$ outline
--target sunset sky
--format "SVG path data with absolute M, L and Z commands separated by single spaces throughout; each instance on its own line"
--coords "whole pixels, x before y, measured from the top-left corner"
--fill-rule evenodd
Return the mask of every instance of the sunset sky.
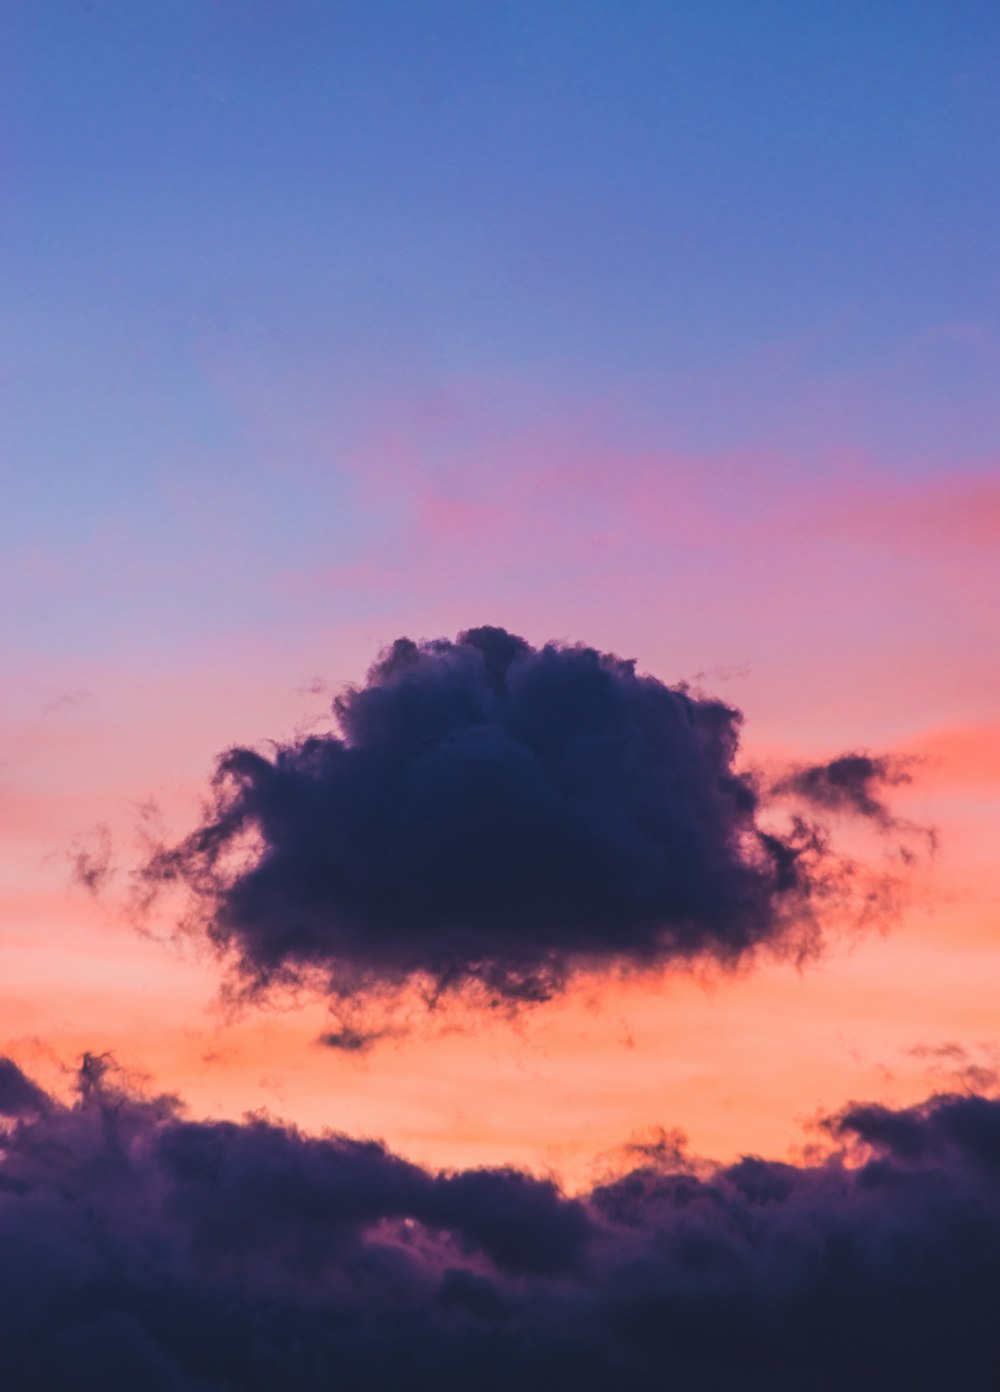
M 801 0 L 163 0 L 7 0 L 0 8 L 3 189 L 0 799 L 0 1046 L 38 1084 L 64 1100 L 81 1054 L 110 1052 L 141 1089 L 178 1094 L 195 1120 L 265 1113 L 303 1128 L 382 1140 L 399 1157 L 436 1170 L 513 1164 L 582 1194 L 664 1131 L 685 1133 L 691 1154 L 727 1164 L 746 1154 L 796 1160 L 816 1138 L 817 1120 L 860 1100 L 907 1108 L 938 1091 L 994 1095 L 1000 1075 L 1000 620 L 1000 183 L 1000 8 L 986 0 L 805 3 Z M 480 624 L 634 660 L 637 671 L 743 713 L 736 768 L 759 788 L 848 752 L 883 757 L 910 778 L 887 789 L 892 830 L 832 816 L 829 833 L 860 863 L 896 877 L 896 910 L 860 924 L 842 905 L 821 906 L 821 944 L 806 961 L 763 947 L 730 966 L 711 959 L 587 962 L 549 1002 L 492 1008 L 457 990 L 427 1011 L 416 988 L 347 1002 L 367 1048 L 329 1047 L 348 1017 L 311 983 L 236 1005 L 223 999 L 228 969 L 197 932 L 176 935 L 184 904 L 170 894 L 139 915 L 135 876 L 155 845 L 174 845 L 199 823 L 218 755 L 337 732 L 330 703 L 397 638 L 449 639 Z

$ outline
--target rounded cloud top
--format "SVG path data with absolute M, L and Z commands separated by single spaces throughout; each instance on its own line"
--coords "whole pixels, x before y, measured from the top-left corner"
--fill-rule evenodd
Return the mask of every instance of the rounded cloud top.
M 742 715 L 730 706 L 636 672 L 635 664 L 585 646 L 550 643 L 537 648 L 501 628 L 481 626 L 450 640 L 394 642 L 371 668 L 363 685 L 347 688 L 333 703 L 340 731 L 277 746 L 270 755 L 234 747 L 219 760 L 213 801 L 201 825 L 178 846 L 161 850 L 145 870 L 153 885 L 177 879 L 196 892 L 212 939 L 231 953 L 250 988 L 320 972 L 343 995 L 419 977 L 437 990 L 475 982 L 506 1001 L 545 999 L 577 968 L 614 964 L 641 966 L 705 956 L 731 963 L 762 944 L 783 945 L 800 933 L 818 891 L 828 889 L 830 864 L 823 839 L 799 817 L 783 836 L 758 824 L 762 794 L 752 778 L 734 767 Z

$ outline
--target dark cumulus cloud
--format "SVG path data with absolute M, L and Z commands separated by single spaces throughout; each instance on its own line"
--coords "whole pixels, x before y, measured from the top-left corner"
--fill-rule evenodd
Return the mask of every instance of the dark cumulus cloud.
M 546 1000 L 581 966 L 646 966 L 703 957 L 733 964 L 762 945 L 800 951 L 815 928 L 813 908 L 838 890 L 847 874 L 814 819 L 797 814 L 781 832 L 761 822 L 765 807 L 756 779 L 735 767 L 742 715 L 730 705 L 637 673 L 634 663 L 585 647 L 551 643 L 537 649 L 501 628 L 481 627 L 446 641 L 397 640 L 370 669 L 365 684 L 347 689 L 333 702 L 340 733 L 310 736 L 263 752 L 235 747 L 222 756 L 203 823 L 179 845 L 161 848 L 142 873 L 150 893 L 174 881 L 194 893 L 200 924 L 234 962 L 245 991 L 319 975 L 343 997 L 420 978 L 434 994 L 471 983 L 506 1002 Z M 875 780 L 855 775 L 852 794 L 830 769 L 825 780 L 797 775 L 798 790 L 809 803 L 870 813 L 860 790 Z
M 942 1095 L 907 1111 L 855 1105 L 828 1122 L 832 1152 L 803 1166 L 747 1157 L 725 1168 L 685 1164 L 678 1146 L 653 1147 L 631 1171 L 577 1199 L 514 1169 L 429 1172 L 371 1141 L 304 1134 L 261 1117 L 238 1123 L 189 1121 L 171 1099 L 137 1097 L 120 1084 L 106 1060 L 86 1059 L 74 1101 L 22 1106 L 3 1125 L 0 1152 L 0 1381 L 17 1392 L 317 1392 L 473 1386 L 489 1392 L 628 1389 L 632 1392 L 786 1392 L 949 1387 L 993 1392 L 1000 1351 L 1000 1102 L 981 1096 Z M 10 1095 L 37 1100 L 40 1090 L 10 1063 L 1 1072 Z
M 0 1056 L 0 1117 L 12 1118 L 44 1111 L 48 1106 L 48 1096 L 21 1071 L 13 1061 L 8 1058 Z

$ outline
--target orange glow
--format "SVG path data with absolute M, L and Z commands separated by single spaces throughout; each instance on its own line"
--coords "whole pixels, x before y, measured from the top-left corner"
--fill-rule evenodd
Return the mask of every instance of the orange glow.
M 687 975 L 582 982 L 565 998 L 513 1020 L 472 1018 L 457 1005 L 412 1020 L 410 1034 L 385 1038 L 368 1054 L 337 1053 L 315 1042 L 331 1024 L 321 1002 L 230 1016 L 218 1005 L 218 966 L 192 950 L 137 936 L 118 916 L 141 803 L 152 795 L 168 829 L 187 825 L 215 753 L 230 743 L 293 730 L 323 717 L 330 691 L 306 691 L 311 673 L 324 671 L 322 638 L 315 638 L 285 679 L 254 650 L 226 654 L 226 662 L 162 679 L 83 674 L 96 697 L 9 724 L 0 817 L 5 840 L 3 1045 L 50 1086 L 65 1087 L 63 1067 L 85 1050 L 110 1050 L 158 1087 L 184 1096 L 195 1115 L 230 1115 L 263 1108 L 305 1126 L 382 1137 L 408 1157 L 443 1166 L 511 1162 L 554 1172 L 575 1188 L 621 1159 L 621 1145 L 659 1125 L 684 1131 L 694 1152 L 726 1160 L 742 1150 L 784 1155 L 803 1141 L 803 1124 L 854 1097 L 909 1103 L 935 1087 L 963 1085 L 963 1068 L 989 1069 L 1000 985 L 1000 879 L 994 854 L 1000 828 L 1000 726 L 964 717 L 960 698 L 942 706 L 945 720 L 922 733 L 909 723 L 905 667 L 879 688 L 879 712 L 890 708 L 898 684 L 902 716 L 883 730 L 882 749 L 915 756 L 912 785 L 897 790 L 901 815 L 938 827 L 941 851 L 920 868 L 904 916 L 887 937 L 833 938 L 824 959 L 801 970 L 773 960 L 731 977 Z M 851 744 L 852 717 L 814 702 L 786 706 L 785 667 L 774 662 L 761 671 L 704 680 L 748 710 L 746 756 L 752 764 L 822 756 Z M 109 824 L 120 872 L 100 902 L 69 883 L 68 848 L 98 820 Z M 331 685 L 363 669 L 375 643 L 360 627 L 339 650 Z M 648 643 L 645 667 L 670 675 L 669 641 Z M 843 699 L 858 712 L 867 693 L 855 673 Z M 458 627 L 444 612 L 439 632 Z M 956 1042 L 965 1053 L 933 1053 Z

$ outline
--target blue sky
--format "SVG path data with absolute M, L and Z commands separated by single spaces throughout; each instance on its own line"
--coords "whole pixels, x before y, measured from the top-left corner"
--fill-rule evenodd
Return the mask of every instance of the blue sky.
M 59 552 L 76 581 L 25 597 L 5 616 L 19 643 L 122 643 L 151 614 L 177 636 L 245 623 L 247 611 L 278 621 L 261 578 L 379 544 L 385 515 L 358 503 L 357 462 L 400 427 L 427 471 L 548 420 L 617 448 L 678 450 L 695 461 L 738 450 L 770 450 L 777 475 L 821 475 L 835 450 L 859 451 L 871 472 L 910 477 L 984 465 L 997 451 L 998 210 L 1000 11 L 990 3 L 592 3 L 222 2 L 13 2 L 3 15 L 7 201 L 3 237 L 4 506 L 0 542 L 19 557 Z M 462 421 L 442 432 L 421 405 L 445 397 Z M 121 586 L 130 553 L 151 571 Z M 200 560 L 216 573 L 212 589 L 197 581 Z

